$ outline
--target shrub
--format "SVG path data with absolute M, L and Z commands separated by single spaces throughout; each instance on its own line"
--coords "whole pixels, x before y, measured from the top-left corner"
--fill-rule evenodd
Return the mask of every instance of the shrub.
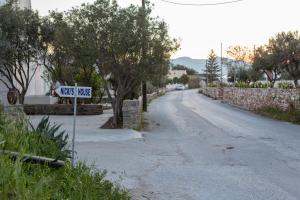
M 242 88 L 249 88 L 250 87 L 249 83 L 241 81 L 236 83 L 235 82 L 235 87 Z
M 293 123 L 300 124 L 300 111 L 292 108 L 288 109 L 290 110 L 284 111 L 283 111 L 278 108 L 270 107 L 265 107 L 261 108 L 256 111 L 257 113 L 262 115 L 265 116 L 280 120 L 287 121 Z
M 44 118 L 39 124 L 37 128 L 31 129 L 27 118 L 20 118 L 20 120 L 9 119 L 0 110 L 0 199 L 44 200 L 55 199 L 87 199 L 92 200 L 101 199 L 108 200 L 112 199 L 117 200 L 127 200 L 129 197 L 126 191 L 115 186 L 110 182 L 104 179 L 105 173 L 89 167 L 83 163 L 79 163 L 73 168 L 67 158 L 67 152 L 65 152 L 66 147 L 67 137 L 63 131 L 58 131 L 60 126 L 55 125 L 50 127 L 49 118 Z M 65 167 L 58 169 L 52 169 L 45 165 L 26 163 L 22 159 L 23 154 L 30 154 L 55 158 L 61 158 L 65 159 Z M 5 155 L 1 154 L 3 149 L 11 151 L 16 151 L 20 153 L 20 157 L 14 160 Z
M 51 169 L 45 166 L 33 164 L 23 163 L 19 160 L 13 161 L 5 156 L 0 156 L 0 199 L 44 200 L 53 199 L 87 199 L 91 200 L 102 199 L 111 200 L 109 199 L 121 200 L 125 200 L 129 199 L 127 192 L 114 186 L 113 184 L 104 179 L 105 173 L 86 166 L 85 164 L 79 163 L 74 169 L 68 164 L 63 168 L 56 170 Z
M 218 87 L 218 84 L 216 83 L 210 83 L 209 82 L 208 87 Z
M 270 88 L 271 87 L 271 83 L 269 82 L 264 83 L 257 81 L 259 82 L 250 83 L 250 87 L 253 88 Z
M 47 143 L 48 141 L 49 140 L 55 143 L 57 148 L 59 149 L 61 153 L 55 158 L 65 160 L 68 158 L 71 158 L 71 151 L 67 149 L 68 141 L 68 134 L 65 133 L 65 131 L 58 131 L 61 127 L 61 125 L 51 125 L 49 119 L 49 117 L 43 117 L 41 121 L 39 123 L 36 128 L 31 124 L 32 131 L 36 133 L 42 142 L 43 143 Z
M 278 84 L 279 88 L 284 89 L 293 89 L 294 87 L 295 86 L 291 83 L 287 82 L 281 82 L 280 84 L 279 82 L 279 86 Z

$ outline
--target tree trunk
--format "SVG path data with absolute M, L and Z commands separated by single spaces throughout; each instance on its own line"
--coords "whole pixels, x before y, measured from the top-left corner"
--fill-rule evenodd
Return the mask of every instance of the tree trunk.
M 299 88 L 300 86 L 298 80 L 299 79 L 295 79 L 294 82 L 296 88 Z
M 119 97 L 115 97 L 115 98 L 112 104 L 114 116 L 113 117 L 113 124 L 114 128 L 118 128 L 121 125 L 122 121 L 122 114 L 123 98 Z
M 25 96 L 26 92 L 22 92 L 20 93 L 19 94 L 19 104 L 23 105 L 24 103 Z
M 271 88 L 274 88 L 275 82 L 275 80 L 272 80 L 271 83 Z
M 142 90 L 143 104 L 143 112 L 147 112 L 147 86 L 146 82 L 143 82 L 142 85 Z

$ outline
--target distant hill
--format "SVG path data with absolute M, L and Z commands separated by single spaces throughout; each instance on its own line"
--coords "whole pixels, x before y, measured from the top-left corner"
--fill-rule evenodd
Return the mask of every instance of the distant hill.
M 172 59 L 171 62 L 172 64 L 177 65 L 183 65 L 189 68 L 191 68 L 195 70 L 200 73 L 202 73 L 203 69 L 205 69 L 206 59 L 193 59 L 189 57 L 178 57 L 180 58 Z
M 172 59 L 171 62 L 172 64 L 177 65 L 183 65 L 189 68 L 191 68 L 195 70 L 200 73 L 203 73 L 204 68 L 205 70 L 206 60 L 208 59 L 195 59 L 188 57 L 178 57 L 180 58 Z M 223 66 L 224 74 L 227 72 L 225 71 L 227 71 L 225 66 Z M 218 58 L 219 63 L 221 62 L 221 58 Z

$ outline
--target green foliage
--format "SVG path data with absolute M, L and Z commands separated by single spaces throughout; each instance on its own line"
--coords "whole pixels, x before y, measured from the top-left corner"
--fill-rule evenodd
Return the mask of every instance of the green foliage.
M 59 169 L 51 169 L 47 166 L 36 164 L 24 163 L 21 157 L 14 160 L 2 154 L 1 150 L 18 151 L 21 155 L 25 154 L 29 154 L 54 158 L 61 158 L 66 155 L 61 149 L 66 146 L 66 137 L 63 132 L 58 132 L 59 126 L 50 126 L 48 118 L 44 118 L 35 130 L 29 129 L 28 123 L 27 119 L 17 120 L 8 119 L 2 112 L 0 115 L 0 199 L 44 200 L 55 199 L 87 199 L 92 200 L 101 199 L 128 200 L 129 197 L 126 191 L 114 186 L 111 182 L 104 180 L 105 172 L 101 172 L 93 168 L 88 167 L 83 163 L 78 163 L 74 168 L 70 166 L 70 162 L 66 161 L 66 166 Z
M 20 9 L 11 3 L 0 6 L 0 75 L 1 73 L 0 80 L 7 88 L 13 88 L 17 90 L 19 94 L 19 100 L 20 104 L 23 104 L 25 94 L 26 94 L 29 86 L 35 73 L 43 61 L 43 53 L 45 48 L 41 28 L 40 18 L 37 12 L 35 12 L 29 9 Z M 32 70 L 26 70 L 30 68 Z
M 292 108 L 286 111 L 283 111 L 278 108 L 270 107 L 263 107 L 265 108 L 258 109 L 256 112 L 259 114 L 279 120 L 285 121 L 297 124 L 300 124 L 300 111 L 298 110 L 292 109 Z
M 240 88 L 250 88 L 250 87 L 249 83 L 241 81 L 236 83 L 235 82 L 234 86 Z
M 216 83 L 210 83 L 209 82 L 208 87 L 218 87 L 220 86 Z
M 189 80 L 188 85 L 189 89 L 193 89 L 201 87 L 200 86 L 200 77 L 197 75 L 193 76 L 189 76 Z
M 6 118 L 4 114 L 1 115 L 3 123 L 0 126 L 0 141 L 4 141 L 0 148 L 11 151 L 22 152 L 29 154 L 54 158 L 66 159 L 66 152 L 62 151 L 59 147 L 59 145 L 56 141 L 44 136 L 44 134 L 30 130 L 27 119 L 21 118 L 18 120 Z
M 295 86 L 291 83 L 287 82 L 282 82 L 278 84 L 279 88 L 284 89 L 293 89 L 294 87 Z
M 189 81 L 190 79 L 188 75 L 185 74 L 181 76 L 179 80 L 179 82 L 183 84 L 184 85 L 186 85 Z
M 208 83 L 213 83 L 215 81 L 219 80 L 220 75 L 220 71 L 221 71 L 220 67 L 218 63 L 217 56 L 214 51 L 215 50 L 211 50 L 211 51 L 208 56 L 208 61 L 206 67 L 206 68 L 203 73 L 205 73 L 206 74 L 208 79 Z
M 253 66 L 255 70 L 263 72 L 267 76 L 268 80 L 272 83 L 273 88 L 275 82 L 279 77 L 283 73 L 285 77 L 288 77 L 293 79 L 296 87 L 298 87 L 298 79 L 300 79 L 300 37 L 297 31 L 293 32 L 284 32 L 276 34 L 275 37 L 270 38 L 268 44 L 265 45 L 258 48 L 255 53 Z
M 251 83 L 249 84 L 251 88 L 270 88 L 271 87 L 271 83 L 269 82 L 263 83 L 258 81 L 258 82 Z
M 77 83 L 82 86 L 87 86 L 92 87 L 92 97 L 100 97 L 100 99 L 101 99 L 104 93 L 104 88 L 103 90 L 104 85 L 104 81 L 101 76 L 97 73 L 95 69 L 80 69 L 79 73 L 77 74 L 75 78 Z
M 55 143 L 57 147 L 61 152 L 61 153 L 62 154 L 55 158 L 58 159 L 66 160 L 66 158 L 70 158 L 71 156 L 71 151 L 67 149 L 69 135 L 64 132 L 66 131 L 58 131 L 61 127 L 61 125 L 51 125 L 50 120 L 49 122 L 49 117 L 43 117 L 41 121 L 39 123 L 36 128 L 31 125 L 33 132 L 40 136 L 40 141 L 43 143 L 47 143 L 49 140 Z
M 173 83 L 176 83 L 174 84 L 179 83 L 180 83 L 180 78 L 176 77 L 173 78 Z
M 258 82 L 252 82 L 250 83 L 248 82 L 241 81 L 236 83 L 235 82 L 234 87 L 243 88 L 269 88 L 271 87 L 271 83 L 267 82 L 266 83 Z
M 127 192 L 116 187 L 108 181 L 104 180 L 105 173 L 99 171 L 95 169 L 88 167 L 84 164 L 80 163 L 73 168 L 68 163 L 65 167 L 58 170 L 53 170 L 45 166 L 33 164 L 27 164 L 18 159 L 14 162 L 7 157 L 0 155 L 0 199 L 12 199 L 35 200 L 62 199 L 87 199 L 92 200 L 103 199 L 128 200 L 129 198 Z

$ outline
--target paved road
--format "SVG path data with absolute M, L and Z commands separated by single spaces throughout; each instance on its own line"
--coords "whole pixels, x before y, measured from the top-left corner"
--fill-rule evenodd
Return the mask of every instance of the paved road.
M 151 104 L 148 116 L 152 129 L 144 134 L 144 139 L 139 139 L 116 142 L 83 142 L 78 145 L 79 158 L 92 162 L 100 169 L 109 169 L 107 177 L 130 189 L 134 199 L 185 200 L 300 200 L 300 126 L 294 125 L 265 118 L 235 108 L 210 99 L 199 94 L 195 90 L 187 91 L 172 92 L 156 100 Z

